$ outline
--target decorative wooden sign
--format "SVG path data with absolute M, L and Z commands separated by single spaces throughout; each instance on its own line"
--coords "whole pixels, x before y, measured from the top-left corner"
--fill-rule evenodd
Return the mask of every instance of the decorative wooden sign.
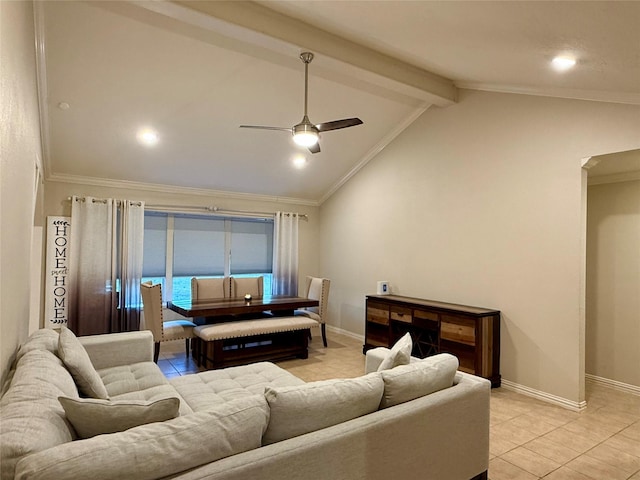
M 44 323 L 45 328 L 59 328 L 68 324 L 68 291 L 69 259 L 70 251 L 69 246 L 71 222 L 70 217 L 54 216 L 47 216 L 46 270 Z

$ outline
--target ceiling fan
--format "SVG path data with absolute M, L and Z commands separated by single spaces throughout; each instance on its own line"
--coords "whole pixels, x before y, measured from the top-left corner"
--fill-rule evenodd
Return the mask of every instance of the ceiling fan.
M 277 130 L 290 132 L 293 136 L 293 140 L 297 144 L 308 148 L 311 153 L 320 153 L 319 138 L 319 133 L 334 130 L 346 128 L 359 125 L 363 123 L 359 118 L 351 118 L 332 121 L 313 125 L 310 121 L 307 115 L 308 93 L 308 66 L 315 56 L 310 52 L 303 52 L 299 56 L 305 66 L 304 116 L 301 122 L 289 128 L 282 127 L 246 125 L 241 125 L 240 128 L 248 128 L 270 130 Z

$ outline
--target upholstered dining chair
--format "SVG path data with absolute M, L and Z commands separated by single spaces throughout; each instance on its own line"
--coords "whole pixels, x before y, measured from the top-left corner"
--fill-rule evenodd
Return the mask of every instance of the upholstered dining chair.
M 191 280 L 191 296 L 192 300 L 197 299 L 216 299 L 229 298 L 231 295 L 231 281 L 230 277 L 209 278 L 201 278 L 193 277 Z
M 144 321 L 145 329 L 152 331 L 154 342 L 154 362 L 157 363 L 160 349 L 160 342 L 185 339 L 186 345 L 186 356 L 189 356 L 190 339 L 194 336 L 193 329 L 196 325 L 192 322 L 188 320 L 163 321 L 162 291 L 160 284 L 152 285 L 150 281 L 141 284 L 141 294 L 143 303 Z
M 231 295 L 231 277 L 204 278 L 192 277 L 191 282 L 191 300 L 197 300 L 201 299 L 214 300 L 229 298 Z M 200 326 L 208 323 L 206 317 L 194 317 L 193 322 L 198 326 Z
M 255 298 L 259 298 L 263 297 L 263 288 L 264 280 L 262 276 L 257 277 L 243 277 L 241 278 L 231 277 L 231 298 L 241 298 L 248 294 Z
M 303 315 L 313 319 L 320 323 L 323 342 L 324 347 L 327 347 L 326 330 L 326 319 L 328 304 L 328 299 L 330 287 L 330 279 L 306 276 L 306 288 L 302 295 L 308 298 L 319 301 L 319 307 L 309 307 L 302 309 L 295 310 L 294 315 Z

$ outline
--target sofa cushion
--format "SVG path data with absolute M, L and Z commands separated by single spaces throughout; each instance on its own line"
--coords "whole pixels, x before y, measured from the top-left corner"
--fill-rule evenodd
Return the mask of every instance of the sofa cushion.
M 162 399 L 176 397 L 180 398 L 180 415 L 186 415 L 194 412 L 189 406 L 170 384 L 158 366 L 153 362 L 141 362 L 128 365 L 100 369 L 98 372 L 103 381 L 111 400 L 131 400 L 152 402 Z
M 377 371 L 387 370 L 401 365 L 405 365 L 409 364 L 413 345 L 410 333 L 407 333 L 397 341 L 389 351 L 378 367 Z
M 58 352 L 61 359 L 73 377 L 81 393 L 92 398 L 108 399 L 108 393 L 99 375 L 93 366 L 86 351 L 73 332 L 62 325 L 59 337 Z
M 263 395 L 266 386 L 282 387 L 305 384 L 302 380 L 292 374 L 270 362 L 260 362 L 252 364 L 208 371 L 193 375 L 189 375 L 171 378 L 170 383 L 193 411 L 199 411 L 207 409 L 214 405 L 253 395 Z
M 41 329 L 35 331 L 20 347 L 16 355 L 16 362 L 26 353 L 33 350 L 45 350 L 50 352 L 57 356 L 58 356 L 58 351 L 59 335 L 57 331 L 50 329 Z
M 19 461 L 16 470 L 16 479 L 45 480 L 74 480 L 82 478 L 97 480 L 133 478 L 137 480 L 154 479 L 172 475 L 229 456 L 259 447 L 269 416 L 268 407 L 263 396 L 254 395 L 213 407 L 208 410 L 166 421 L 139 426 L 126 431 L 77 441 L 28 456 Z
M 78 397 L 78 392 L 73 379 L 58 357 L 49 351 L 35 349 L 24 353 L 18 361 L 10 386 L 0 401 L 0 454 L 1 478 L 5 479 L 13 478 L 16 463 L 22 456 L 47 449 L 63 443 L 71 442 L 76 434 L 66 420 L 64 410 L 57 400 L 58 396 Z
M 99 399 L 77 399 L 65 397 L 59 397 L 60 402 L 65 411 L 67 419 L 72 425 L 80 438 L 88 438 L 102 434 L 120 432 L 141 425 L 169 420 L 177 416 L 181 400 L 175 397 L 162 399 L 151 402 L 132 400 L 111 401 Z
M 381 403 L 379 408 L 385 408 L 417 398 L 452 386 L 454 377 L 458 367 L 458 360 L 455 356 L 448 354 L 438 354 L 410 364 L 401 366 L 380 372 L 384 383 L 384 392 Z
M 268 427 L 262 443 L 269 444 L 341 423 L 377 410 L 382 396 L 384 386 L 380 374 L 375 372 L 358 378 L 320 381 L 289 387 L 266 387 L 265 396 L 269 404 L 271 414 Z

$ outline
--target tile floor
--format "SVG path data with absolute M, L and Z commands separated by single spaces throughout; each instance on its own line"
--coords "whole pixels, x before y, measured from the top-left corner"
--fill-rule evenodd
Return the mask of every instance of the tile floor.
M 490 457 L 489 480 L 632 480 L 640 480 L 640 397 L 587 382 L 587 409 L 580 414 L 519 394 L 500 388 L 492 390 L 491 402 Z M 328 348 L 323 348 L 320 335 L 315 335 L 310 344 L 308 360 L 295 359 L 276 363 L 306 381 L 343 377 L 354 377 L 362 374 L 364 367 L 361 342 L 350 337 L 328 332 Z M 175 376 L 199 371 L 191 358 L 185 360 L 184 341 L 162 343 L 159 365 L 167 377 Z

